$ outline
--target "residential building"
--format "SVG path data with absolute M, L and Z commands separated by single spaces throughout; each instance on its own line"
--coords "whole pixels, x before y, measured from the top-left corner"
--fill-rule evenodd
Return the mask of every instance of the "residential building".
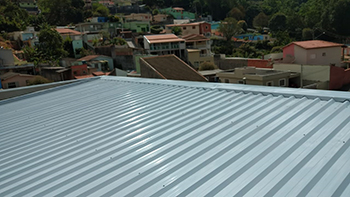
M 312 41 L 307 41 L 293 42 L 283 47 L 283 53 L 284 63 L 306 64 L 307 65 L 331 65 L 329 64 L 335 65 L 339 67 L 341 66 L 343 50 L 341 49 L 346 46 L 341 44 L 324 41 L 318 40 L 310 40 Z
M 217 65 L 219 69 L 226 70 L 234 69 L 236 68 L 243 67 L 247 67 L 266 68 L 273 68 L 272 63 L 271 61 L 262 59 L 243 58 L 239 57 L 227 57 L 223 54 L 214 55 L 214 59 L 215 65 Z
M 13 88 L 27 86 L 28 82 L 35 77 L 35 76 L 27 74 L 16 73 L 12 72 L 8 72 L 0 76 L 1 84 L 2 88 L 6 89 L 9 88 Z
M 166 22 L 168 19 L 168 15 L 164 14 L 156 14 L 158 15 L 154 15 L 153 18 L 153 22 L 157 23 Z
M 340 67 L 329 65 L 315 65 L 293 64 L 280 63 L 276 63 L 272 65 L 275 71 L 276 70 L 288 72 L 288 71 L 293 72 L 300 73 L 300 87 L 305 88 L 309 88 L 329 90 L 338 90 L 345 86 L 350 84 L 350 74 L 349 69 L 345 69 Z
M 327 196 L 348 197 L 350 189 L 349 179 L 350 169 L 350 92 L 341 92 L 299 89 L 231 84 L 208 83 L 126 77 L 101 76 L 93 78 L 73 81 L 68 84 L 10 99 L 0 101 L 1 148 L 0 172 L 1 176 L 0 196 L 247 196 Z M 3 90 L 0 95 L 5 95 L 13 92 L 13 90 Z M 18 91 L 23 91 L 37 87 L 24 87 Z M 52 84 L 38 86 L 47 87 Z
M 75 58 L 79 58 L 80 57 L 79 50 L 83 48 L 84 48 L 83 43 L 83 33 L 81 32 L 76 31 L 71 29 L 61 28 L 56 28 L 56 30 L 62 37 L 64 41 L 68 36 L 72 41 L 72 46 Z
M 134 21 L 151 22 L 152 20 L 152 15 L 149 13 L 133 13 L 129 15 L 124 15 L 123 18 L 125 21 L 126 22 L 130 21 Z
M 17 1 L 20 8 L 25 9 L 28 13 L 30 15 L 35 15 L 39 14 L 39 10 L 38 8 L 37 1 L 35 0 L 19 0 Z
M 199 65 L 204 62 L 209 62 L 214 63 L 214 56 L 212 52 L 211 51 L 211 40 L 202 35 L 194 34 L 190 34 L 192 35 L 186 35 L 181 38 L 185 39 L 187 55 L 188 60 L 194 68 L 199 68 Z
M 183 8 L 179 7 L 168 7 L 170 8 L 160 9 L 161 14 L 162 13 L 166 13 L 165 14 L 173 16 L 176 19 L 195 19 L 195 14 L 184 10 Z
M 175 55 L 163 55 L 165 56 L 144 57 L 140 59 L 141 77 L 146 78 L 153 78 L 173 80 L 199 81 L 204 82 L 208 80 L 201 75 L 195 70 Z
M 299 74 L 297 73 L 286 72 L 269 69 L 263 69 L 251 67 L 244 67 L 242 68 L 236 68 L 229 72 L 227 71 L 218 73 L 217 75 L 222 83 L 231 83 L 240 84 L 257 85 L 270 86 L 287 87 L 291 86 L 292 87 L 297 87 L 299 80 L 298 81 Z M 290 83 L 290 79 L 294 79 L 294 81 Z
M 126 22 L 122 24 L 124 29 L 128 29 L 135 33 L 145 33 L 150 32 L 150 22 L 148 21 L 149 22 L 141 21 L 130 21 Z
M 106 30 L 104 23 L 94 22 L 96 23 L 90 22 L 86 22 L 88 23 L 80 23 L 75 25 L 75 30 L 79 32 L 84 33 L 83 37 L 83 41 L 86 42 L 91 42 L 95 39 L 101 39 L 101 37 L 100 32 Z
M 262 35 L 260 34 L 256 34 L 251 33 L 247 34 L 242 34 L 235 36 L 234 37 L 234 38 L 239 39 L 253 41 L 259 41 L 270 40 L 270 36 L 267 34 Z
M 81 58 L 77 60 L 80 61 L 84 64 L 86 64 L 90 67 L 95 68 L 97 68 L 97 71 L 111 71 L 114 69 L 114 65 L 113 58 L 108 56 L 102 55 L 90 55 Z
M 22 41 L 24 45 L 31 47 L 33 47 L 39 43 L 39 41 L 38 36 L 39 32 L 36 32 L 33 27 L 26 27 L 28 28 L 24 31 L 19 31 L 13 32 L 13 38 L 14 40 L 18 40 Z
M 154 55 L 161 55 L 174 54 L 179 57 L 185 59 L 185 53 L 186 47 L 185 40 L 176 36 L 177 35 L 171 34 L 160 34 L 158 35 L 151 35 L 143 36 L 144 38 L 144 48 L 147 54 Z
M 211 26 L 209 23 L 205 22 L 195 22 L 197 23 L 180 24 L 176 24 L 166 25 L 165 31 L 167 32 L 165 33 L 171 33 L 173 27 L 177 27 L 181 28 L 182 32 L 182 34 L 180 35 L 184 36 L 194 34 L 201 34 L 205 36 L 211 36 Z
M 198 73 L 202 75 L 210 82 L 219 82 L 219 77 L 217 77 L 217 74 L 225 71 L 221 70 L 222 69 L 215 69 L 213 70 L 206 70 L 198 71 Z

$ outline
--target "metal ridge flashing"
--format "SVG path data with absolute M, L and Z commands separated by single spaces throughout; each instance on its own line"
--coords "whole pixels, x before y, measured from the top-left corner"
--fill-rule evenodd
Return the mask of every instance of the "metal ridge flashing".
M 7 103 L 12 102 L 30 97 L 39 95 L 44 94 L 48 92 L 54 91 L 65 88 L 69 86 L 73 86 L 88 82 L 90 81 L 99 79 L 101 77 L 92 77 L 94 78 L 79 79 L 71 80 L 56 82 L 37 85 L 21 87 L 17 88 L 11 89 L 0 90 L 0 105 L 3 104 Z
M 149 78 L 139 78 L 121 77 L 105 76 L 101 76 L 101 79 L 108 80 L 112 80 L 137 83 L 154 84 L 162 85 L 179 86 L 197 88 L 201 88 L 215 90 L 221 90 L 238 92 L 268 95 L 290 97 L 302 98 L 305 97 L 309 99 L 313 99 L 318 98 L 321 100 L 329 100 L 333 99 L 337 102 L 341 102 L 350 101 L 350 92 L 333 91 L 327 90 L 306 89 L 296 88 L 281 87 L 261 86 L 253 85 L 231 84 L 220 83 L 200 82 L 185 81 L 175 80 L 153 79 Z

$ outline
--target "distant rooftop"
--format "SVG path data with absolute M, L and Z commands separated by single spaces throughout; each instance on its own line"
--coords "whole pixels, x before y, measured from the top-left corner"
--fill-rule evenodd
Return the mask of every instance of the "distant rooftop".
M 337 47 L 343 47 L 344 45 L 342 44 L 325 41 L 319 40 L 310 40 L 308 41 L 303 41 L 293 42 L 285 46 L 286 47 L 292 44 L 294 44 L 305 49 L 315 49 L 320 48 Z
M 175 42 L 185 42 L 185 40 L 181 38 L 180 38 L 174 34 L 161 34 L 157 35 L 150 35 L 144 36 L 148 41 L 150 44 L 157 43 Z
M 82 35 L 82 33 L 71 29 L 63 28 L 56 28 L 56 31 L 61 34 L 76 35 Z
M 206 82 L 207 80 L 201 75 L 191 67 L 176 56 L 174 55 L 162 55 L 164 56 L 159 56 L 147 57 L 141 58 L 141 61 L 145 61 L 150 68 L 156 72 L 164 79 L 182 80 L 193 81 L 201 81 Z M 141 75 L 142 77 L 142 73 L 141 71 Z

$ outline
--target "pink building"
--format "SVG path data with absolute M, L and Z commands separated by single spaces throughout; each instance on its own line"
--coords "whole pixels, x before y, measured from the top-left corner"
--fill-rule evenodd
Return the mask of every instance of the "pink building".
M 23 74 L 11 72 L 7 72 L 6 74 L 0 75 L 1 83 L 3 89 L 21 87 L 25 86 L 28 84 L 29 80 L 33 79 L 35 76 L 27 74 Z
M 345 45 L 341 44 L 318 40 L 311 40 L 308 41 L 293 42 L 283 47 L 283 58 L 285 63 L 290 63 L 310 65 L 331 65 L 341 66 L 343 51 L 342 47 L 346 47 Z

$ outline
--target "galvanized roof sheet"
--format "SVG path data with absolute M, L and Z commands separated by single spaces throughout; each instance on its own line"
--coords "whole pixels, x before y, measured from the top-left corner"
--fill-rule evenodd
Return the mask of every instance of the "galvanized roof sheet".
M 0 196 L 187 196 L 350 196 L 350 109 L 349 105 L 350 93 L 226 84 L 221 84 L 103 76 L 84 80 L 60 87 L 7 100 L 0 101 Z

